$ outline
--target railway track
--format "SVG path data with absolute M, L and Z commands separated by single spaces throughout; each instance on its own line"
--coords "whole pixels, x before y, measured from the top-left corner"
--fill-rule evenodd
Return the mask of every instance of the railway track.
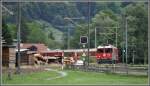
M 126 74 L 139 75 L 148 75 L 148 68 L 146 67 L 134 67 L 123 65 L 110 65 L 112 66 L 108 65 L 88 65 L 90 66 L 82 65 L 79 66 L 75 65 L 69 65 L 65 67 L 67 68 L 65 69 L 78 70 L 85 71 L 89 72 L 87 71 L 95 72 L 99 72 L 114 73 Z

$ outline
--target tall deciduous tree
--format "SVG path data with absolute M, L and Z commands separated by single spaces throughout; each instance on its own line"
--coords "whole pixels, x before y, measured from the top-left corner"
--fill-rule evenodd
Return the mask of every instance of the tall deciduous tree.
M 7 25 L 3 20 L 2 25 L 2 36 L 4 41 L 5 39 L 6 44 L 11 45 L 13 41 L 11 33 L 7 26 Z
M 21 42 L 25 43 L 26 41 L 27 43 L 29 32 L 30 34 L 30 31 L 26 23 L 29 22 L 24 18 L 22 17 L 21 21 L 22 19 L 21 24 Z
M 147 53 L 148 55 L 147 47 L 148 47 L 147 45 L 148 41 L 147 39 L 148 35 L 147 37 L 148 33 L 147 34 L 148 26 L 148 11 L 147 4 L 141 3 L 133 3 L 135 4 L 130 4 L 125 8 L 125 12 L 128 17 L 128 27 L 129 31 L 128 29 L 129 36 L 128 34 L 129 38 L 129 51 L 135 50 L 137 54 L 137 60 L 138 58 L 141 62 L 143 59 L 144 63 L 147 63 L 147 56 L 148 58 Z M 134 45 L 134 50 L 133 48 Z M 131 57 L 130 54 L 129 56 Z

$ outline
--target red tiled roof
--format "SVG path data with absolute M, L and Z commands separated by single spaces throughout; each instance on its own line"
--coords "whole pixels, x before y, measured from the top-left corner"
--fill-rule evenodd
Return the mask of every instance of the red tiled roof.
M 39 53 L 43 51 L 47 51 L 47 49 L 48 47 L 44 45 L 46 44 L 36 43 L 21 43 L 20 46 L 21 49 L 26 49 L 31 47 L 34 46 L 37 48 L 37 52 L 39 52 Z

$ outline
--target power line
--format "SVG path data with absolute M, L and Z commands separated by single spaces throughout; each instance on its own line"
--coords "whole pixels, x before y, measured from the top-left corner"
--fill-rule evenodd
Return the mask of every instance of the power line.
M 115 32 L 105 32 L 101 33 L 103 32 L 97 34 L 103 35 L 109 35 L 116 34 L 116 38 L 115 36 L 116 40 L 116 48 L 117 46 L 118 38 L 118 34 L 117 29 L 120 27 L 118 26 L 114 27 L 102 27 L 105 28 L 115 28 Z M 95 27 L 95 49 L 97 46 L 97 35 L 96 36 L 97 32 L 97 27 Z
M 15 14 L 4 6 L 2 4 L 2 8 L 6 11 L 11 15 L 13 15 Z
M 143 2 L 148 2 L 148 0 L 19 0 L 19 2 Z M 18 2 L 17 0 L 3 0 L 3 2 Z
M 77 23 L 73 21 L 74 19 L 78 20 L 79 19 L 84 19 L 84 17 L 70 17 L 72 18 L 68 17 L 63 18 L 66 20 L 68 20 L 72 23 L 70 24 L 74 24 L 74 25 L 82 27 L 83 26 L 78 25 Z M 73 26 L 69 24 L 68 27 L 68 40 L 67 45 L 68 45 L 67 49 L 70 49 L 70 31 L 69 27 L 73 27 Z

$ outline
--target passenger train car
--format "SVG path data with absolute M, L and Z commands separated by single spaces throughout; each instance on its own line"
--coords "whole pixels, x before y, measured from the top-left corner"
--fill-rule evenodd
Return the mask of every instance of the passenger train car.
M 113 46 L 114 45 L 110 45 L 106 46 L 98 46 L 97 48 L 96 55 L 97 63 L 107 63 L 118 62 L 119 61 L 118 54 L 118 48 Z
M 109 45 L 107 46 L 98 46 L 97 48 L 93 48 L 89 49 L 89 54 L 90 58 L 95 58 L 97 61 L 97 63 L 106 63 L 117 62 L 119 61 L 118 54 L 118 48 L 113 46 L 114 45 Z M 85 57 L 89 56 L 88 55 L 88 49 L 69 49 L 65 50 L 52 50 L 45 52 L 40 53 L 45 57 L 46 57 L 50 60 L 51 59 L 59 59 L 59 61 L 64 57 L 73 57 L 75 61 L 79 60 L 82 55 L 84 54 L 86 55 Z

